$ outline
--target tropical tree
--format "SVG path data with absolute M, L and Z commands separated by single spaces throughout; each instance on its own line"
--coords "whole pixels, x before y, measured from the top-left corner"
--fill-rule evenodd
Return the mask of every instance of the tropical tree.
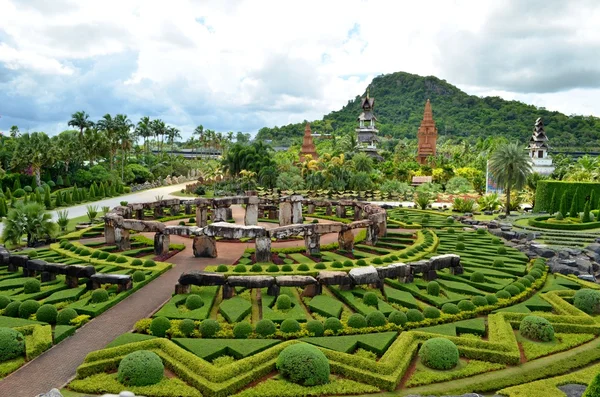
M 68 125 L 79 129 L 79 134 L 80 138 L 83 138 L 83 134 L 84 130 L 93 126 L 93 122 L 89 119 L 89 115 L 84 111 L 79 111 L 72 114 L 71 119 L 68 123 Z
M 373 162 L 372 157 L 367 154 L 363 152 L 360 152 L 352 157 L 355 172 L 363 172 L 370 173 L 373 168 Z
M 16 138 L 20 136 L 20 132 L 18 126 L 14 125 L 10 127 L 10 135 L 12 138 Z
M 162 153 L 164 138 L 164 137 L 167 132 L 167 127 L 163 120 L 157 119 L 156 119 L 151 122 L 151 129 L 156 139 L 160 136 L 160 143 L 159 148 Z
M 41 169 L 52 164 L 55 152 L 50 138 L 43 132 L 25 133 L 19 138 L 14 152 L 19 155 L 13 156 L 11 164 L 12 168 L 25 168 L 30 167 L 31 171 L 35 176 L 37 186 L 41 186 Z
M 144 148 L 147 153 L 149 152 L 148 140 L 153 134 L 151 127 L 151 122 L 150 117 L 144 115 L 137 124 L 135 131 L 135 134 L 143 139 L 144 144 Z
M 41 238 L 54 236 L 57 224 L 53 222 L 50 213 L 45 212 L 45 206 L 36 202 L 32 202 L 25 204 L 18 202 L 13 209 L 9 210 L 7 217 L 4 221 L 4 228 L 2 232 L 2 239 L 15 245 L 19 244 L 23 235 L 27 235 L 27 246 L 34 246 Z
M 505 212 L 508 216 L 510 213 L 510 198 L 511 190 L 521 190 L 525 185 L 528 177 L 532 172 L 532 166 L 531 161 L 527 153 L 519 143 L 508 143 L 497 147 L 490 157 L 489 166 L 489 171 L 492 177 L 499 186 L 503 187 L 506 198 Z
M 81 144 L 82 140 L 78 139 L 78 132 L 73 130 L 67 130 L 51 138 L 56 157 L 56 160 L 63 162 L 65 169 L 65 173 L 69 173 L 69 165 L 73 162 L 81 159 L 82 155 Z

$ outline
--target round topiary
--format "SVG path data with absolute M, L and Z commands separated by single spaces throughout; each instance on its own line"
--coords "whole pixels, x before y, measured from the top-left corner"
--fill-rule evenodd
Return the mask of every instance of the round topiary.
M 18 317 L 19 315 L 19 309 L 21 305 L 21 301 L 13 301 L 6 306 L 4 313 L 5 316 L 12 317 Z
M 461 251 L 465 250 L 465 244 L 462 242 L 458 242 L 456 245 L 455 249 L 459 251 Z
M 424 342 L 418 353 L 422 363 L 427 367 L 438 370 L 448 370 L 453 368 L 459 363 L 459 352 L 457 346 L 448 339 L 439 337 L 430 339 Z
M 470 279 L 472 282 L 476 282 L 480 283 L 485 282 L 485 275 L 481 272 L 476 272 L 478 271 L 474 272 L 470 275 Z
M 74 309 L 70 308 L 65 308 L 59 312 L 57 316 L 56 323 L 58 325 L 70 325 L 71 320 L 75 319 L 78 315 L 76 311 Z
M 0 310 L 5 309 L 11 302 L 10 298 L 4 295 L 0 295 Z
M 450 303 L 445 303 L 442 307 L 442 312 L 446 314 L 454 315 L 459 313 L 461 311 L 460 310 L 456 304 Z
M 600 396 L 600 373 L 596 375 L 592 381 L 588 386 L 585 391 L 582 397 L 596 397 Z
M 343 264 L 339 261 L 334 261 L 331 265 L 332 268 L 342 268 L 343 266 Z
M 253 330 L 252 325 L 245 321 L 243 321 L 236 324 L 233 330 L 234 337 L 238 339 L 246 339 L 252 334 Z
M 234 267 L 233 271 L 237 273 L 243 273 L 247 271 L 246 266 L 242 264 L 239 264 Z
M 535 280 L 535 278 L 529 274 L 525 276 L 524 275 L 523 279 L 526 279 L 530 281 L 530 284 L 533 284 Z
M 473 311 L 475 308 L 475 306 L 471 301 L 467 300 L 461 300 L 458 304 L 457 306 L 461 312 Z
M 20 306 L 18 310 L 18 314 L 20 318 L 27 319 L 32 315 L 35 314 L 40 307 L 40 303 L 34 300 L 25 300 Z
M 519 289 L 519 292 L 522 292 L 526 290 L 526 286 L 521 283 L 517 281 L 511 284 Z
M 189 310 L 193 310 L 198 309 L 204 306 L 204 303 L 202 299 L 199 295 L 192 294 L 187 297 L 185 303 L 185 307 Z
M 324 323 L 324 327 L 326 330 L 330 330 L 336 333 L 343 328 L 343 325 L 339 319 L 334 317 L 330 317 L 326 319 Z
M 436 308 L 431 306 L 424 308 L 423 313 L 424 317 L 427 318 L 432 319 L 439 318 L 441 314 L 439 310 Z
M 485 300 L 486 299 L 488 305 L 495 305 L 498 301 L 497 295 L 489 294 L 485 296 Z
M 2 362 L 13 359 L 17 357 L 22 356 L 25 352 L 25 338 L 21 333 L 10 328 L 4 327 L 0 327 L 0 362 Z
M 209 319 L 205 319 L 200 323 L 199 328 L 200 333 L 203 338 L 209 338 L 214 337 L 219 330 L 220 330 L 220 326 L 218 322 L 215 320 Z
M 500 244 L 501 242 L 500 238 L 496 237 L 492 237 L 491 241 L 493 245 L 494 244 Z
M 39 321 L 51 324 L 55 324 L 57 319 L 58 311 L 54 305 L 50 304 L 45 304 L 39 307 L 36 313 L 36 317 L 37 321 Z
M 488 303 L 487 299 L 483 296 L 473 296 L 471 300 L 473 304 L 477 307 L 484 306 L 486 306 Z
M 584 288 L 577 291 L 574 296 L 573 301 L 575 307 L 584 312 L 588 314 L 596 314 L 600 313 L 600 291 Z
M 321 270 L 326 269 L 326 265 L 323 263 L 318 263 L 314 266 L 315 268 L 316 269 Z
M 191 319 L 185 319 L 180 322 L 179 327 L 179 328 L 181 332 L 184 336 L 188 337 L 194 332 L 195 328 L 195 324 L 193 320 Z
M 501 259 L 495 259 L 493 262 L 493 267 L 500 268 L 504 267 L 505 265 L 503 260 Z
M 145 350 L 140 350 L 131 353 L 124 357 L 119 364 L 117 378 L 119 382 L 127 386 L 147 386 L 156 384 L 160 382 L 164 375 L 164 366 L 161 359 L 156 353 Z
M 496 292 L 495 296 L 499 299 L 510 299 L 512 295 L 508 292 L 504 290 L 499 290 L 501 291 Z
M 306 264 L 300 264 L 297 269 L 299 271 L 309 271 L 310 269 L 308 265 Z
M 266 271 L 272 273 L 277 272 L 279 271 L 279 267 L 275 264 L 270 264 L 272 265 L 269 265 Z M 238 266 L 240 266 L 239 264 Z
M 343 266 L 346 267 L 352 267 L 354 266 L 353 262 L 349 260 L 345 260 L 343 263 Z
M 287 347 L 280 352 L 276 363 L 276 367 L 282 376 L 286 378 L 290 381 L 305 386 L 312 386 L 324 384 L 329 381 L 330 369 L 329 362 L 326 356 L 315 346 L 305 343 L 299 343 Z
M 293 270 L 292 266 L 288 264 L 286 264 L 282 266 L 281 270 L 285 272 L 289 272 Z
M 381 258 L 377 257 L 371 261 L 373 262 L 371 263 L 379 265 L 383 264 L 383 262 Z
M 545 342 L 551 342 L 554 338 L 554 331 L 553 327 L 548 320 L 542 317 L 530 315 L 525 317 L 520 324 L 519 330 L 522 336 L 535 340 Z
M 363 328 L 367 326 L 367 324 L 366 320 L 364 316 L 358 313 L 354 313 L 349 317 L 347 321 L 347 325 L 352 328 Z
M 486 230 L 482 228 L 478 228 L 476 232 L 479 235 L 484 235 L 486 231 L 484 231 Z
M 104 289 L 100 288 L 100 289 L 93 290 L 91 298 L 91 302 L 96 303 L 100 303 L 108 301 L 109 297 L 108 292 Z
M 530 275 L 535 279 L 538 279 L 542 277 L 542 271 L 541 273 L 538 269 L 534 269 L 530 271 L 529 274 Z
M 143 267 L 152 267 L 156 266 L 156 262 L 152 260 L 148 259 L 143 262 Z
M 279 310 L 287 310 L 291 309 L 292 304 L 291 299 L 288 295 L 282 294 L 277 297 L 276 304 L 276 308 Z
M 220 264 L 222 265 L 218 265 L 216 271 L 219 272 L 224 273 L 228 271 L 228 267 L 226 265 Z
M 276 331 L 276 327 L 275 323 L 271 320 L 267 319 L 263 319 L 259 321 L 258 321 L 256 325 L 256 333 L 262 336 L 268 336 L 274 334 Z
M 447 229 L 447 231 L 449 234 L 453 234 L 455 233 L 455 229 L 451 228 Z
M 323 336 L 325 328 L 324 327 L 323 323 L 320 322 L 322 321 L 315 320 L 311 320 L 307 322 L 306 327 L 307 331 L 312 335 L 316 336 L 317 337 Z
M 366 305 L 376 307 L 378 306 L 378 298 L 376 294 L 372 292 L 368 292 L 364 294 L 363 299 L 363 303 Z
M 167 332 L 171 327 L 171 323 L 169 319 L 161 316 L 162 317 L 157 317 L 153 319 L 150 325 L 150 331 L 153 336 L 161 337 L 165 337 Z
M 133 274 L 132 276 L 132 280 L 135 282 L 142 282 L 145 280 L 145 276 L 146 277 L 144 272 L 140 270 L 136 270 Z
M 126 263 L 128 262 L 127 258 L 123 256 L 119 256 L 118 258 L 117 256 L 116 263 L 120 263 L 121 264 Z M 83 253 L 82 254 L 83 256 Z
M 530 280 L 524 277 L 521 278 L 517 280 L 520 284 L 521 284 L 525 286 L 525 288 L 531 287 L 532 283 Z
M 464 235 L 461 234 L 457 236 L 457 241 L 461 241 L 461 242 L 465 241 L 465 239 Z
M 138 258 L 134 259 L 133 259 L 131 263 L 132 266 L 142 266 L 143 264 L 142 260 Z
M 415 309 L 409 309 L 406 314 L 407 320 L 409 322 L 419 322 L 424 320 L 424 316 L 423 315 L 419 310 Z
M 427 293 L 432 296 L 439 296 L 440 292 L 440 286 L 438 282 L 434 281 L 430 281 L 427 285 Z
M 505 255 L 507 252 L 506 247 L 502 246 L 500 246 L 499 248 L 498 246 L 497 253 L 500 255 Z
M 367 266 L 367 264 L 365 260 L 363 259 L 359 259 L 356 263 L 357 266 Z
M 369 327 L 373 327 L 384 326 L 387 322 L 384 314 L 378 311 L 373 311 L 366 316 L 366 320 L 367 324 Z
M 389 322 L 398 325 L 402 326 L 403 325 L 408 321 L 407 318 L 406 314 L 400 311 L 396 310 L 394 310 L 389 314 L 388 319 Z
M 280 328 L 281 332 L 286 333 L 292 333 L 299 332 L 301 329 L 299 322 L 297 320 L 288 318 L 289 319 L 286 319 L 281 323 Z
M 512 295 L 510 296 L 514 296 L 519 294 L 520 293 L 520 289 L 516 286 L 514 285 L 510 285 L 508 286 L 503 289 Z
M 115 254 L 110 254 L 106 259 L 107 262 L 112 262 L 116 261 L 117 257 Z
M 99 253 L 98 258 L 102 260 L 107 259 L 109 255 L 109 253 L 104 251 L 103 251 Z
M 34 278 L 30 278 L 25 281 L 23 285 L 25 295 L 26 294 L 30 294 L 40 292 L 41 288 L 41 284 L 40 281 Z

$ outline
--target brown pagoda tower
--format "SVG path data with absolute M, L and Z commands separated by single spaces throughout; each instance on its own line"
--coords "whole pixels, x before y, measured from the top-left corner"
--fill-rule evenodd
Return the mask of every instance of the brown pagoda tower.
M 319 159 L 317 154 L 315 144 L 314 146 L 310 125 L 308 122 L 305 127 L 304 137 L 303 138 L 303 142 L 300 154 L 300 162 L 303 162 L 306 156 L 307 155 L 311 155 L 313 160 Z
M 423 119 L 417 133 L 418 145 L 417 162 L 422 165 L 427 164 L 429 156 L 435 156 L 436 152 L 437 130 L 433 116 L 429 98 L 425 105 Z

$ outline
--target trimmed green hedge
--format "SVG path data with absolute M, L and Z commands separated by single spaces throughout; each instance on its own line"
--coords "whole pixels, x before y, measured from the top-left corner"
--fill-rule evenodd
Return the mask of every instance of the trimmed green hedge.
M 564 192 L 566 192 L 566 202 L 570 205 L 577 189 L 577 197 L 576 210 L 580 212 L 583 211 L 584 205 L 593 190 L 596 198 L 600 198 L 600 183 L 586 182 L 554 181 L 555 180 L 542 180 L 537 183 L 534 212 L 538 212 L 545 211 L 550 212 L 553 206 L 552 202 L 552 196 L 555 195 L 555 200 L 560 201 Z M 592 209 L 596 209 L 596 203 L 592 203 Z
M 531 218 L 528 221 L 529 226 L 546 229 L 561 230 L 568 230 L 573 231 L 586 230 L 591 229 L 600 228 L 600 222 L 576 223 L 555 223 L 547 222 L 545 221 L 552 217 L 548 216 L 539 217 Z

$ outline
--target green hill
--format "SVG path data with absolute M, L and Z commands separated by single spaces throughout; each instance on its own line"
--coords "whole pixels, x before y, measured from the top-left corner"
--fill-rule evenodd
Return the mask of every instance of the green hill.
M 492 136 L 502 136 L 527 142 L 537 117 L 543 117 L 552 148 L 563 150 L 591 150 L 599 148 L 600 128 L 600 118 L 591 116 L 568 116 L 556 111 L 550 111 L 516 101 L 508 101 L 498 97 L 480 97 L 469 95 L 452 85 L 433 76 L 424 77 L 402 72 L 376 77 L 369 86 L 371 97 L 375 97 L 375 113 L 379 121 L 378 126 L 381 135 L 397 138 L 415 138 L 422 117 L 425 101 L 430 98 L 432 105 L 434 116 L 440 135 L 475 140 Z M 341 135 L 353 130 L 356 126 L 356 119 L 360 112 L 360 99 L 366 92 L 352 100 L 340 110 L 325 115 L 323 119 L 311 122 L 313 131 L 321 133 L 334 133 Z M 276 144 L 288 144 L 300 140 L 304 130 L 304 123 L 299 123 L 279 127 L 263 128 L 258 131 L 257 140 L 272 140 Z

